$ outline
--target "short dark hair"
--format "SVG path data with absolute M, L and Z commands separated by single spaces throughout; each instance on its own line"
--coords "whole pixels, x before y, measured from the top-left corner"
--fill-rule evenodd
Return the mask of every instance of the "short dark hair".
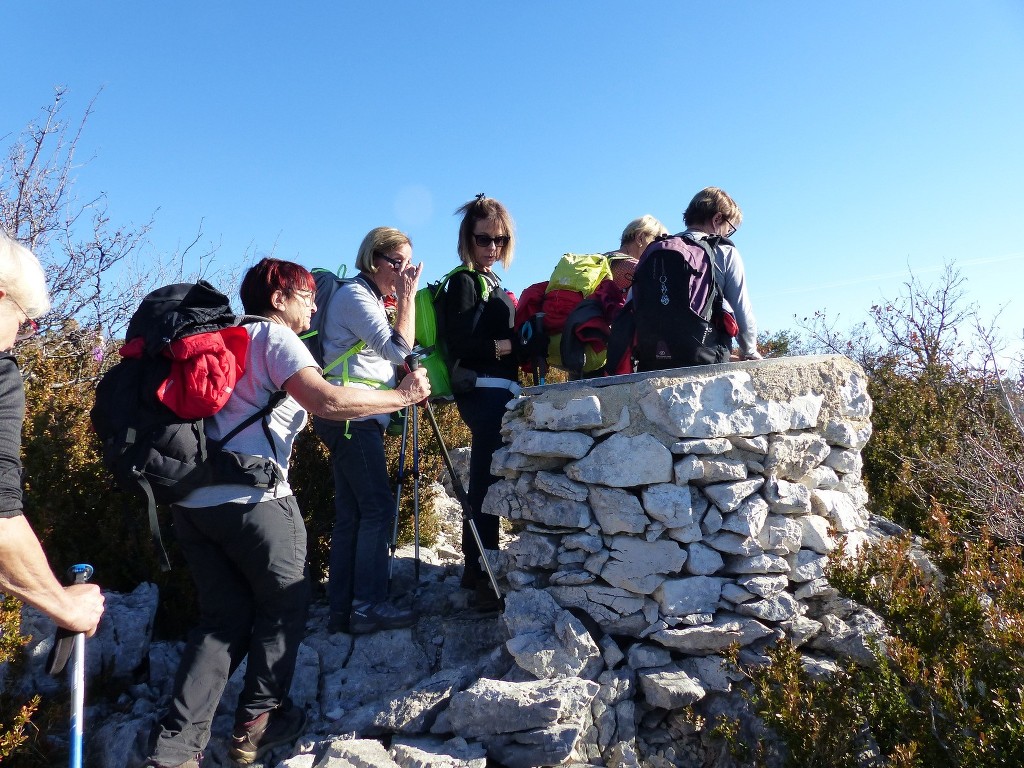
M 240 288 L 240 297 L 246 314 L 265 315 L 273 309 L 271 301 L 274 292 L 279 290 L 289 296 L 301 290 L 315 291 L 315 282 L 313 276 L 307 269 L 296 263 L 267 257 L 247 271 Z

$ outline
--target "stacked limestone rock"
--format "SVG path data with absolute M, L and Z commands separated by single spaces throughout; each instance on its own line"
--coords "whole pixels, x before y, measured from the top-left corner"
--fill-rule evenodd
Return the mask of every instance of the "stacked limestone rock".
M 670 712 L 701 699 L 710 691 L 729 691 L 730 681 L 719 654 L 735 642 L 742 646 L 741 661 L 758 662 L 766 644 L 781 636 L 831 655 L 870 661 L 864 634 L 842 620 L 853 612 L 834 596 L 823 575 L 828 554 L 842 542 L 852 552 L 864 542 L 868 519 L 859 452 L 870 436 L 871 405 L 862 370 L 846 357 L 812 357 L 672 371 L 672 378 L 648 374 L 532 390 L 505 418 L 505 448 L 496 453 L 491 470 L 504 478 L 489 491 L 484 510 L 522 522 L 520 533 L 501 556 L 504 573 L 513 589 L 544 588 L 560 606 L 590 617 L 603 632 L 626 642 L 628 667 L 636 671 L 646 708 Z M 807 661 L 830 668 L 830 660 L 810 653 Z

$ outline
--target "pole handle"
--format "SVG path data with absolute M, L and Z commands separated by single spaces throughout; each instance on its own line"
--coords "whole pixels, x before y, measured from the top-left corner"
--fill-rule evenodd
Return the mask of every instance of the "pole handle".
M 47 673 L 54 676 L 62 673 L 65 668 L 73 650 L 75 637 L 79 634 L 62 627 L 58 627 L 55 634 L 54 642 L 47 660 L 46 667 Z M 80 584 L 88 582 L 94 573 L 93 567 L 88 564 L 77 564 L 70 567 L 66 573 L 66 583 L 71 584 Z

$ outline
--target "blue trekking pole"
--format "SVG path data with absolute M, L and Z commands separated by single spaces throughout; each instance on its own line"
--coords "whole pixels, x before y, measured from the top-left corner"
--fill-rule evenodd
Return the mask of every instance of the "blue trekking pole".
M 419 507 L 420 459 L 418 436 L 418 408 L 411 406 L 413 442 L 413 462 L 412 475 L 413 479 L 414 521 L 414 568 L 416 583 L 418 587 L 420 578 L 420 530 Z
M 69 744 L 70 768 L 82 768 L 85 673 L 85 633 L 75 633 L 63 628 L 58 628 L 47 664 L 47 672 L 52 675 L 60 674 L 71 657 L 71 711 Z M 94 572 L 93 566 L 86 564 L 77 564 L 68 568 L 67 581 L 72 584 L 82 584 L 88 582 Z

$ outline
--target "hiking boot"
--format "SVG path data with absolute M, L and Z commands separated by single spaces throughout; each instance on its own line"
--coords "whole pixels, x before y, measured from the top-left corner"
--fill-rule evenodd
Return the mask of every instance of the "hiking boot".
M 341 633 L 350 634 L 350 629 L 349 612 L 344 613 L 331 612 L 327 626 L 327 632 L 331 634 Z
M 359 607 L 354 606 L 349 619 L 349 629 L 352 634 L 364 634 L 376 632 L 381 630 L 405 628 L 414 625 L 418 618 L 418 614 L 415 610 L 399 608 L 386 602 L 356 604 Z
M 306 720 L 305 710 L 288 702 L 275 709 L 261 714 L 251 721 L 236 725 L 233 731 L 229 757 L 237 763 L 247 765 L 252 763 L 272 748 L 295 741 L 302 734 Z
M 468 606 L 474 610 L 483 613 L 497 612 L 501 610 L 501 602 L 494 591 L 489 579 L 477 583 L 468 601 Z

